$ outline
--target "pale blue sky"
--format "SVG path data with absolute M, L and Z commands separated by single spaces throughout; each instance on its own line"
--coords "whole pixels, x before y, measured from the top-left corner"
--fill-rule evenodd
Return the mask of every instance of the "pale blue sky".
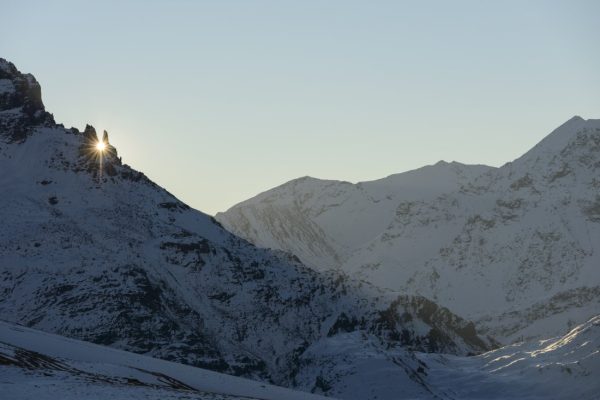
M 42 84 L 45 104 L 59 122 L 82 129 L 88 121 L 99 130 L 107 129 L 125 162 L 142 171 L 195 208 L 214 213 L 283 182 L 303 175 L 352 181 L 369 180 L 444 160 L 500 165 L 519 156 L 557 126 L 574 115 L 600 119 L 600 1 L 218 1 L 0 1 L 0 56 L 14 62 L 21 71 L 33 73 Z

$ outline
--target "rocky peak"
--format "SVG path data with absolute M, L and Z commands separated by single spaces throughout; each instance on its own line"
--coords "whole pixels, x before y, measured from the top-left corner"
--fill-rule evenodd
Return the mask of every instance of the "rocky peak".
M 91 172 L 94 171 L 98 172 L 100 168 L 110 176 L 115 176 L 117 173 L 115 166 L 122 165 L 121 160 L 118 156 L 117 149 L 109 143 L 108 132 L 104 129 L 101 142 L 95 129 L 92 125 L 87 124 L 82 134 L 83 141 L 79 149 L 80 160 L 85 169 Z M 105 146 L 103 150 L 98 150 L 98 143 L 103 143 Z
M 0 58 L 0 132 L 2 132 L 0 138 L 10 143 L 24 141 L 31 131 L 34 126 L 47 125 L 54 123 L 52 115 L 46 112 L 42 101 L 41 92 L 41 87 L 33 75 L 21 73 L 12 63 Z
M 83 134 L 84 138 L 90 141 L 92 141 L 97 142 L 98 140 L 97 134 L 95 128 L 91 125 L 87 124 L 83 132 Z
M 103 131 L 102 140 L 103 148 L 97 147 L 100 140 L 95 128 L 87 124 L 83 132 L 73 128 L 67 130 L 60 124 L 56 124 L 52 115 L 45 110 L 41 94 L 41 87 L 33 75 L 21 73 L 14 64 L 0 57 L 0 144 L 24 143 L 35 131 L 47 133 L 54 130 L 76 135 L 75 140 L 79 148 L 79 160 L 69 160 L 63 152 L 52 154 L 50 164 L 62 167 L 69 166 L 75 171 L 87 171 L 97 177 L 114 177 L 120 174 L 123 178 L 138 180 L 143 179 L 144 175 L 125 166 L 120 172 L 119 167 L 123 165 L 115 147 L 110 144 L 107 130 Z M 39 128 L 52 128 L 45 130 Z

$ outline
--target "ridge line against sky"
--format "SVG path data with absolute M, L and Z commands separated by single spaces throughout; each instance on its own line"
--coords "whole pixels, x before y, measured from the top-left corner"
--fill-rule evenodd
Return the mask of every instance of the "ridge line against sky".
M 600 1 L 508 1 L 497 4 L 469 1 L 448 2 L 268 1 L 177 2 L 141 1 L 91 3 L 59 0 L 52 1 L 0 1 L 0 56 L 14 63 L 20 71 L 34 74 L 40 83 L 46 108 L 61 123 L 81 129 L 89 122 L 99 131 L 106 130 L 125 161 L 195 208 L 213 214 L 289 180 L 305 175 L 356 182 L 376 179 L 443 160 L 499 166 L 520 156 L 574 114 L 586 118 L 600 118 L 600 52 L 596 51 L 600 38 Z

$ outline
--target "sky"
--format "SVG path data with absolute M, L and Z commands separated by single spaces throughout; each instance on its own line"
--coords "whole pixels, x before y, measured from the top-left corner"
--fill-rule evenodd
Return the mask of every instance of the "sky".
M 23 72 L 33 73 L 41 84 L 45 105 L 59 123 L 82 130 L 88 122 L 100 132 L 106 129 L 124 162 L 139 170 L 193 207 L 212 214 L 301 175 L 351 181 L 371 180 L 445 160 L 499 166 L 518 157 L 573 115 L 600 119 L 600 1 L 300 1 L 124 1 L 58 1 L 0 0 L 0 56 L 14 63 Z

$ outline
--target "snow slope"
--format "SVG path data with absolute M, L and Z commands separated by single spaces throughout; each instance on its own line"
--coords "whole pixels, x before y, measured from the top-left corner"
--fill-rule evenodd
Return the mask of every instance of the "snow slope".
M 281 399 L 298 400 L 324 399 L 323 397 L 295 391 L 258 382 L 117 350 L 42 332 L 0 321 L 0 391 L 3 399 L 91 399 L 102 398 L 137 399 L 141 398 L 160 399 L 200 399 L 239 400 L 248 399 L 277 400 Z
M 311 350 L 316 356 L 326 358 L 327 362 L 314 365 L 319 372 L 318 390 L 325 389 L 329 395 L 359 399 L 499 399 L 516 398 L 526 400 L 565 399 L 595 400 L 600 392 L 600 315 L 559 337 L 532 343 L 520 343 L 472 357 L 466 357 L 425 353 L 410 353 L 399 347 L 385 353 L 375 345 L 356 347 L 358 331 L 323 340 Z M 213 399 L 217 400 L 250 399 L 316 399 L 321 397 L 187 366 L 103 347 L 0 322 L 0 388 L 3 398 L 14 400 L 37 398 L 42 399 L 93 399 L 97 398 L 128 399 Z M 365 371 L 359 380 L 353 372 L 356 368 Z M 325 372 L 332 368 L 337 372 L 334 376 Z M 420 391 L 414 384 L 415 380 L 422 383 Z M 312 378 L 301 374 L 298 379 Z
M 371 355 L 378 351 L 374 348 L 354 348 L 349 334 L 346 341 L 339 340 L 335 343 L 323 343 L 323 353 L 339 353 L 339 363 L 345 365 L 345 371 L 356 369 L 370 371 L 365 381 L 359 381 L 340 370 L 332 382 L 324 382 L 335 387 L 329 394 L 343 398 L 355 393 L 360 398 L 370 398 L 391 399 L 395 398 L 422 399 L 521 399 L 525 400 L 566 399 L 596 400 L 600 390 L 600 316 L 596 316 L 585 323 L 576 327 L 565 335 L 550 339 L 526 343 L 522 342 L 476 356 L 470 357 L 420 353 L 414 353 L 412 359 L 398 351 Z M 410 369 L 414 379 L 421 380 L 426 389 L 425 393 L 415 393 L 410 385 L 404 385 L 407 376 L 398 374 L 398 365 L 417 365 Z M 350 358 L 343 358 L 350 352 L 354 355 Z M 323 364 L 322 369 L 334 366 Z M 407 364 L 405 360 L 411 360 L 411 364 Z
M 554 338 L 527 343 L 522 342 L 474 357 L 462 357 L 422 354 L 420 358 L 427 364 L 429 383 L 439 391 L 440 396 L 456 399 L 552 399 L 598 399 L 600 395 L 600 322 L 599 315 L 582 324 L 577 326 L 565 335 Z
M 475 322 L 480 330 L 508 343 L 521 338 L 550 337 L 595 315 L 600 305 L 600 121 L 573 117 L 520 158 L 499 168 L 440 162 L 435 165 L 371 182 L 351 183 L 303 178 L 289 182 L 237 205 L 216 217 L 226 228 L 260 246 L 288 251 L 318 270 L 339 269 L 352 277 L 362 279 L 378 286 L 426 296 Z

